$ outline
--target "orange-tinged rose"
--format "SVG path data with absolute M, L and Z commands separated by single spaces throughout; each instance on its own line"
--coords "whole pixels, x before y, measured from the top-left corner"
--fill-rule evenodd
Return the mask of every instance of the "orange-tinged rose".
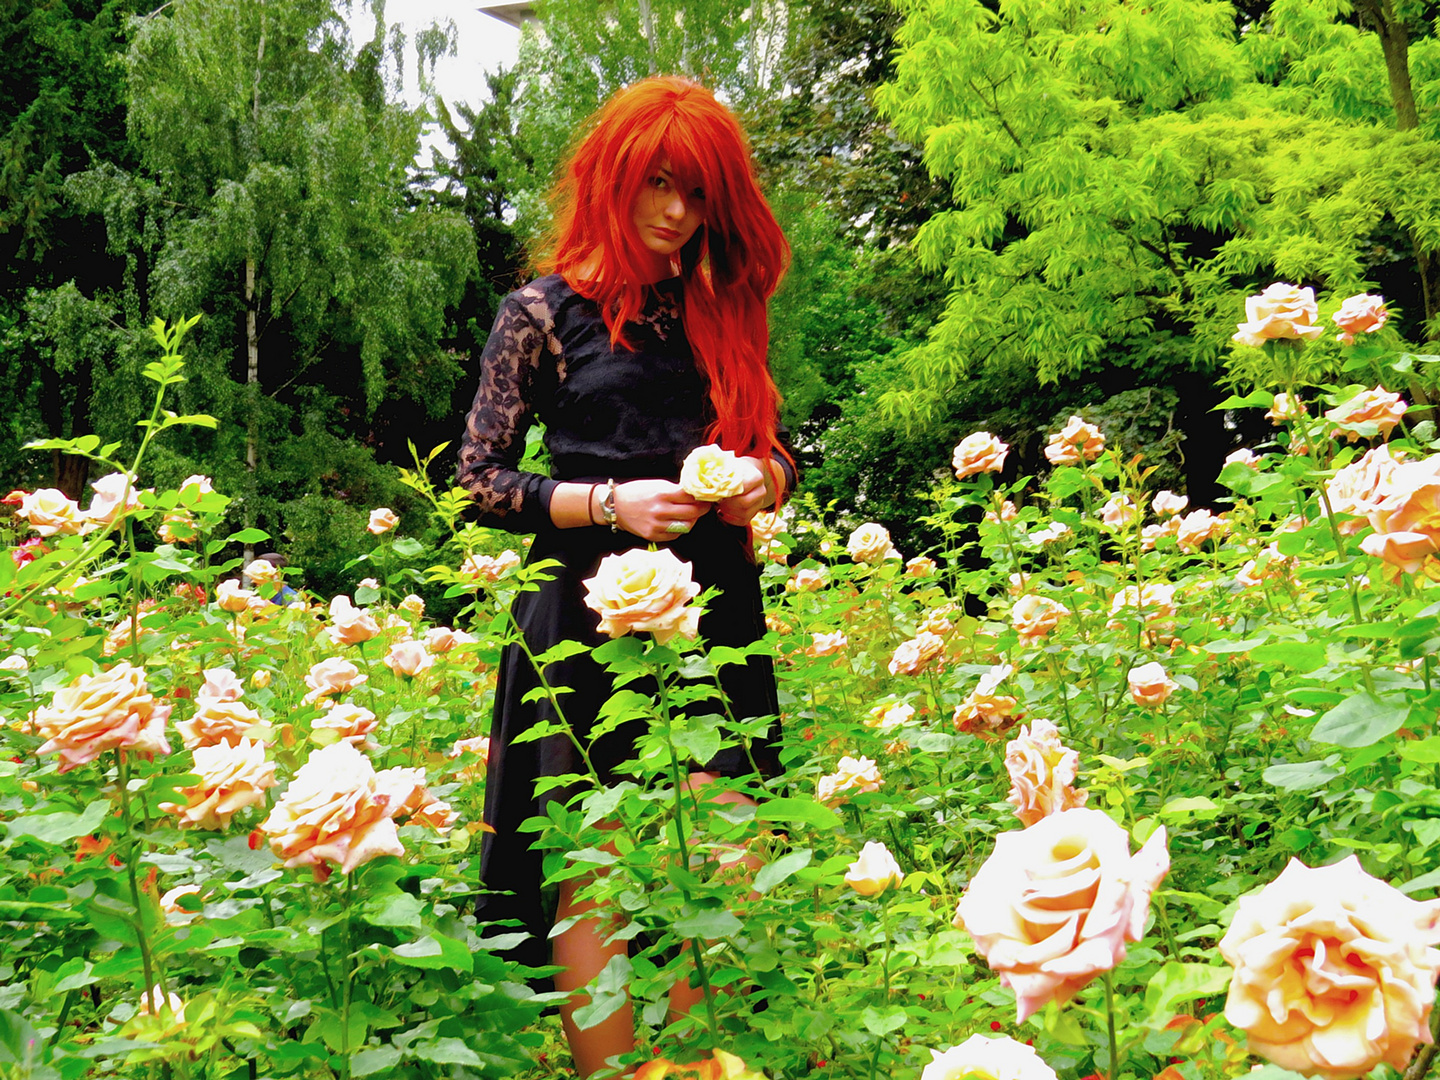
M 864 722 L 867 726 L 876 728 L 883 733 L 889 732 L 910 722 L 915 713 L 914 707 L 904 702 L 887 702 L 872 708 Z
M 987 524 L 994 525 L 1015 520 L 1018 516 L 1018 509 L 1013 501 L 1007 499 L 1002 502 L 998 513 L 993 509 L 986 510 L 983 516 L 983 521 Z
M 585 604 L 600 615 L 599 631 L 613 638 L 641 631 L 653 632 L 656 642 L 664 644 L 677 635 L 692 639 L 698 633 L 699 611 L 688 604 L 700 592 L 700 586 L 692 580 L 692 564 L 681 560 L 669 549 L 650 551 L 635 548 L 603 558 L 595 574 L 583 583 L 586 590 Z
M 355 607 L 347 595 L 334 596 L 329 607 L 330 623 L 326 631 L 337 645 L 357 645 L 378 636 L 381 628 L 367 610 Z
M 944 639 L 932 632 L 922 630 L 913 638 L 901 643 L 895 650 L 887 667 L 892 675 L 918 675 L 928 668 L 932 663 L 943 655 L 945 646 Z
M 1151 662 L 1130 670 L 1127 675 L 1127 681 L 1132 698 L 1138 705 L 1157 706 L 1164 704 L 1179 686 L 1169 676 L 1162 665 L 1157 662 Z
M 433 666 L 434 660 L 422 641 L 408 640 L 391 645 L 384 658 L 384 662 L 396 675 L 412 678 L 419 675 Z
M 957 480 L 984 473 L 997 473 L 1002 471 L 1009 449 L 1008 445 L 987 432 L 977 432 L 967 436 L 954 448 L 952 463 Z
M 1046 636 L 1056 628 L 1061 617 L 1070 614 L 1070 610 L 1058 602 L 1048 598 L 1028 593 L 1016 601 L 1011 610 L 1012 623 L 1018 635 L 1024 640 L 1033 640 Z
M 937 570 L 937 565 L 934 560 L 926 556 L 916 556 L 907 561 L 905 565 L 905 575 L 912 578 L 926 578 L 934 575 Z
M 479 761 L 477 765 L 468 765 L 461 768 L 458 774 L 462 779 L 472 779 L 485 776 L 490 754 L 490 738 L 481 736 L 457 740 L 446 754 L 450 758 L 458 758 L 467 753 L 478 755 Z
M 826 579 L 823 569 L 803 567 L 796 571 L 795 575 L 787 584 L 787 591 L 803 591 L 807 592 L 816 591 L 825 587 Z
M 490 583 L 496 582 L 509 571 L 520 565 L 521 561 L 520 556 L 511 550 L 506 550 L 495 556 L 477 554 L 469 556 L 460 566 L 459 572 L 462 576 L 472 580 Z
M 461 645 L 475 643 L 478 639 L 466 632 L 454 630 L 447 627 L 431 627 L 424 635 L 423 640 L 427 649 L 433 654 L 440 654 L 448 652 Z
M 863 896 L 874 896 L 900 884 L 904 876 L 903 871 L 883 842 L 869 841 L 864 846 L 859 856 L 848 868 L 844 880 L 855 892 Z
M 1148 551 L 1153 550 L 1160 539 L 1168 536 L 1174 537 L 1179 535 L 1182 519 L 1177 516 L 1166 517 L 1163 523 L 1152 524 L 1144 526 L 1141 531 L 1141 539 L 1142 549 Z
M 216 602 L 220 609 L 232 614 L 240 614 L 248 610 L 249 602 L 256 597 L 252 592 L 243 588 L 239 582 L 229 579 L 219 582 L 216 588 Z
M 993 667 L 982 676 L 976 686 L 955 709 L 952 720 L 955 729 L 964 733 L 990 735 L 1012 725 L 1017 718 L 1015 713 L 1018 703 L 1015 697 L 998 692 L 1001 685 L 1014 672 L 1010 664 L 1001 664 Z
M 1126 944 L 1141 939 L 1152 893 L 1170 867 L 1163 827 L 1159 827 L 1137 854 L 1130 854 L 1128 833 L 1101 811 L 1077 807 L 1046 816 L 1026 829 L 1000 834 L 991 855 L 971 880 L 953 921 L 973 937 L 976 949 L 1017 996 L 1018 1023 L 1053 1001 L 1066 1002 L 1095 976 L 1110 970 L 1126 957 Z
M 399 517 L 391 509 L 382 507 L 371 510 L 367 525 L 367 531 L 377 536 L 393 530 L 399 524 Z
M 1419 902 L 1364 872 L 1354 854 L 1337 863 L 1313 870 L 1293 858 L 1279 877 L 1258 892 L 1242 898 L 1218 949 L 1234 969 L 1225 1010 L 1226 1020 L 1248 1033 L 1248 1048 L 1287 1070 L 1337 1080 L 1363 1076 L 1382 1062 L 1403 1073 L 1418 1042 L 1431 1042 L 1427 1021 L 1433 1004 L 1440 954 L 1440 901 Z
M 932 1060 L 923 1070 L 920 1080 L 1056 1080 L 1056 1074 L 1032 1047 L 1005 1036 L 992 1038 L 975 1033 L 961 1044 L 943 1052 L 931 1050 Z
M 1287 421 L 1293 422 L 1299 420 L 1308 415 L 1308 409 L 1303 401 L 1287 392 L 1281 392 L 1274 396 L 1272 406 L 1264 416 L 1277 425 Z
M 408 819 L 408 823 L 424 825 L 442 833 L 448 832 L 458 818 L 456 812 L 446 803 L 438 799 L 428 791 L 424 769 L 416 767 L 394 767 L 376 773 L 374 783 L 375 791 L 387 794 L 396 808 L 391 816 Z
M 1336 525 L 1342 535 L 1352 535 L 1364 529 L 1367 524 L 1366 517 L 1379 507 L 1386 482 L 1394 469 L 1403 460 L 1393 455 L 1388 443 L 1370 449 L 1359 459 L 1340 469 L 1326 483 L 1325 488 L 1332 510 L 1340 517 Z
M 422 618 L 425 611 L 425 602 L 420 596 L 413 594 L 407 594 L 397 605 L 398 610 L 416 619 Z
M 190 719 L 176 722 L 175 727 L 185 746 L 191 749 L 223 743 L 234 746 L 247 736 L 259 741 L 259 733 L 254 730 L 263 723 L 260 714 L 240 701 L 209 698 L 202 695 L 196 698 L 196 710 Z
M 842 631 L 833 633 L 812 633 L 812 644 L 806 648 L 806 655 L 815 658 L 832 656 L 844 650 L 848 644 L 848 638 Z
M 1168 490 L 1161 490 L 1154 498 L 1151 505 L 1156 514 L 1165 517 L 1181 514 L 1185 511 L 1188 505 L 1188 497 L 1180 495 Z
M 1022 727 L 1018 736 L 1006 745 L 1005 764 L 1012 784 L 1007 799 L 1015 808 L 1015 814 L 1025 826 L 1030 826 L 1050 815 L 1086 804 L 1088 793 L 1073 786 L 1078 774 L 1079 758 L 1078 752 L 1063 745 L 1058 729 L 1048 720 L 1036 719 L 1027 727 Z
M 341 741 L 348 742 L 361 749 L 373 748 L 366 737 L 378 726 L 378 719 L 371 710 L 349 703 L 341 703 L 334 706 L 312 720 L 312 731 L 328 731 L 336 733 Z
M 1324 334 L 1323 327 L 1316 325 L 1318 310 L 1312 289 L 1278 282 L 1269 286 L 1258 295 L 1246 299 L 1246 322 L 1238 325 L 1233 340 L 1241 344 L 1257 347 L 1270 340 L 1315 340 Z
M 1130 617 L 1141 615 L 1149 622 L 1173 618 L 1176 613 L 1173 586 L 1165 583 L 1147 583 L 1139 586 L 1129 585 L 1120 590 L 1112 600 L 1110 610 L 1111 621 L 1107 625 L 1113 629 L 1122 627 L 1117 618 L 1122 613 Z
M 852 532 L 847 542 L 847 551 L 855 562 L 869 564 L 876 564 L 889 557 L 894 551 L 890 535 L 884 527 L 872 522 L 860 526 Z
M 310 691 L 303 700 L 307 702 L 313 702 L 351 690 L 368 680 L 368 675 L 363 674 L 350 662 L 342 658 L 332 657 L 319 662 L 311 667 L 304 680 Z
M 1060 432 L 1051 435 L 1044 452 L 1047 459 L 1054 465 L 1072 465 L 1095 460 L 1105 448 L 1105 438 L 1098 428 L 1085 422 L 1081 417 L 1072 415 Z
M 1379 501 L 1367 516 L 1375 532 L 1361 541 L 1362 550 L 1406 573 L 1414 574 L 1422 567 L 1426 559 L 1440 550 L 1440 454 L 1422 460 L 1397 464 L 1378 486 Z
M 1375 332 L 1384 326 L 1388 318 L 1388 311 L 1382 296 L 1362 293 L 1346 298 L 1339 309 L 1332 315 L 1332 319 L 1340 330 L 1336 340 L 1345 345 L 1352 345 L 1357 334 Z
M 158 704 L 148 690 L 143 669 L 121 662 L 108 670 L 79 677 L 74 683 L 55 692 L 51 704 L 35 710 L 32 729 L 47 741 L 37 750 L 37 754 L 59 753 L 61 773 L 96 759 L 105 750 L 130 748 L 141 754 L 169 753 L 169 747 L 164 736 L 164 724 L 172 710 L 169 704 Z
M 835 771 L 820 778 L 817 787 L 817 798 L 826 805 L 835 806 L 846 801 L 850 795 L 878 791 L 883 781 L 875 761 L 867 757 L 856 758 L 845 756 L 840 759 Z
M 57 489 L 37 489 L 24 495 L 15 516 L 26 520 L 40 536 L 71 535 L 80 532 L 85 523 L 85 516 L 75 501 L 70 499 Z
M 202 777 L 198 783 L 178 792 L 187 799 L 187 804 L 162 803 L 161 810 L 176 814 L 181 828 L 198 828 L 217 831 L 227 828 L 234 814 L 251 805 L 264 805 L 266 789 L 276 785 L 275 765 L 265 759 L 265 745 L 242 738 L 236 745 L 220 744 L 194 748 L 192 771 Z
M 1217 516 L 1208 510 L 1202 509 L 1193 511 L 1181 518 L 1176 537 L 1178 545 L 1187 550 L 1196 551 L 1208 540 L 1217 540 L 1224 536 L 1228 530 L 1228 522 L 1221 516 Z
M 775 511 L 761 511 L 752 518 L 750 525 L 752 538 L 757 545 L 768 545 L 785 529 L 780 513 Z
M 1332 437 L 1343 433 L 1348 442 L 1353 442 L 1365 433 L 1352 429 L 1360 425 L 1374 423 L 1380 438 L 1387 437 L 1404 415 L 1408 407 L 1399 394 L 1386 391 L 1382 386 L 1377 387 L 1360 393 L 1326 412 L 1325 418 L 1343 427 L 1332 432 Z
M 664 1058 L 658 1058 L 640 1066 L 633 1080 L 767 1080 L 763 1073 L 749 1068 L 742 1059 L 725 1051 L 716 1049 L 710 1059 L 688 1064 L 679 1064 Z

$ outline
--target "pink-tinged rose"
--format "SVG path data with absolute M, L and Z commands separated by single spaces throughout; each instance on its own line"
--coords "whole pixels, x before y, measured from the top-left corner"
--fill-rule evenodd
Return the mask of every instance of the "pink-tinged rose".
M 468 753 L 478 756 L 478 764 L 462 766 L 457 775 L 462 779 L 474 779 L 485 776 L 490 754 L 490 737 L 474 737 L 456 741 L 447 753 L 448 758 L 459 758 Z
M 1079 758 L 1078 752 L 1063 745 L 1058 729 L 1048 720 L 1036 719 L 1028 727 L 1022 727 L 1018 736 L 1006 745 L 1005 764 L 1012 784 L 1006 800 L 1015 807 L 1015 814 L 1025 826 L 1030 826 L 1050 815 L 1085 805 L 1089 793 L 1073 786 L 1078 774 Z
M 678 482 L 682 489 L 699 502 L 717 502 L 741 494 L 746 488 L 747 472 L 752 466 L 742 463 L 734 452 L 725 450 L 717 445 L 710 444 L 693 448 L 684 460 Z
M 752 539 L 758 545 L 769 545 L 784 529 L 784 524 L 779 512 L 769 511 L 761 511 L 755 515 L 750 524 Z
M 1117 530 L 1132 526 L 1138 520 L 1139 511 L 1132 499 L 1126 494 L 1117 492 L 1112 494 L 1100 511 L 1100 520 L 1106 527 Z
M 1388 318 L 1388 310 L 1382 296 L 1362 293 L 1349 297 L 1343 301 L 1341 306 L 1331 317 L 1340 330 L 1336 340 L 1345 345 L 1352 345 L 1357 334 L 1375 332 L 1384 326 Z
M 1261 458 L 1248 448 L 1241 447 L 1228 454 L 1224 460 L 1224 464 L 1238 464 L 1250 468 L 1255 468 L 1259 463 Z
M 190 719 L 176 722 L 175 727 L 185 746 L 190 749 L 221 744 L 234 746 L 247 736 L 261 742 L 257 729 L 262 725 L 262 718 L 258 712 L 238 700 L 212 699 L 201 696 L 196 698 L 196 710 Z
M 1173 516 L 1165 519 L 1163 523 L 1152 524 L 1143 527 L 1141 531 L 1141 541 L 1142 549 L 1146 551 L 1154 550 L 1158 542 L 1165 537 L 1177 537 L 1181 527 L 1181 518 Z
M 265 804 L 265 790 L 276 785 L 275 765 L 265 759 L 265 745 L 242 738 L 234 747 L 224 743 L 194 748 L 194 764 L 190 771 L 200 776 L 199 782 L 178 792 L 188 801 L 184 804 L 162 803 L 160 809 L 177 815 L 180 827 L 218 831 L 228 828 L 232 817 L 245 807 Z
M 367 610 L 355 607 L 347 595 L 334 596 L 329 607 L 329 624 L 325 630 L 336 645 L 358 645 L 379 635 L 380 627 Z
M 943 638 L 936 634 L 926 631 L 921 631 L 913 638 L 902 643 L 896 648 L 888 666 L 891 675 L 916 676 L 925 670 L 936 660 L 943 656 L 945 644 Z
M 1186 550 L 1196 551 L 1208 540 L 1219 540 L 1228 532 L 1228 523 L 1223 517 L 1215 515 L 1208 510 L 1201 509 L 1193 511 L 1181 518 L 1176 537 L 1178 544 Z
M 231 614 L 241 614 L 248 610 L 250 600 L 255 598 L 255 594 L 243 588 L 239 582 L 231 579 L 220 581 L 216 588 L 216 602 L 220 609 Z
M 1264 416 L 1277 426 L 1284 422 L 1292 422 L 1297 421 L 1308 415 L 1308 409 L 1303 401 L 1287 392 L 1281 392 L 1274 396 L 1272 406 Z
M 1258 295 L 1246 299 L 1246 322 L 1238 325 L 1233 340 L 1240 344 L 1257 347 L 1270 340 L 1314 340 L 1323 335 L 1325 329 L 1317 324 L 1318 310 L 1312 289 L 1277 282 L 1269 286 Z
M 1072 415 L 1060 432 L 1051 435 L 1044 452 L 1047 459 L 1054 465 L 1074 465 L 1084 461 L 1094 461 L 1104 449 L 1105 438 L 1098 428 L 1083 421 L 1081 417 Z
M 824 588 L 826 584 L 826 578 L 822 569 L 802 567 L 796 571 L 794 577 L 789 580 L 786 587 L 788 592 L 812 592 Z
M 821 777 L 817 785 L 817 797 L 820 802 L 832 807 L 847 801 L 850 796 L 878 791 L 883 781 L 875 761 L 867 757 L 856 758 L 845 756 L 840 759 L 834 772 Z
M 310 703 L 349 691 L 368 680 L 368 676 L 363 674 L 350 662 L 342 658 L 332 657 L 319 662 L 311 667 L 304 680 L 310 691 L 303 700 Z
M 946 605 L 939 608 L 933 609 L 925 613 L 923 620 L 917 629 L 917 633 L 928 633 L 942 637 L 954 630 L 954 625 L 948 616 L 954 613 L 952 605 Z
M 1013 501 L 1006 499 L 1002 503 L 998 514 L 994 509 L 986 510 L 983 516 L 983 521 L 987 524 L 994 525 L 1015 520 L 1018 516 L 1018 509 Z
M 37 754 L 59 753 L 61 774 L 96 759 L 103 751 L 127 749 L 146 754 L 169 753 L 169 747 L 164 736 L 164 725 L 172 709 L 169 704 L 158 704 L 148 690 L 143 669 L 121 662 L 108 670 L 78 677 L 74 683 L 55 692 L 49 705 L 38 708 L 33 715 L 33 731 L 47 741 L 38 748 Z
M 1179 495 L 1169 490 L 1161 490 L 1154 498 L 1151 505 L 1156 514 L 1162 517 L 1169 517 L 1183 513 L 1188 508 L 1188 496 Z
M 976 949 L 1017 997 L 1018 1023 L 1053 1001 L 1065 1003 L 1095 976 L 1110 970 L 1125 958 L 1127 943 L 1141 939 L 1151 895 L 1170 867 L 1163 825 L 1135 855 L 1130 854 L 1127 832 L 1099 810 L 1073 808 L 1047 816 L 1025 829 L 1000 834 L 991 855 L 971 880 L 953 921 L 973 937 Z
M 956 708 L 951 721 L 958 732 L 990 736 L 1008 728 L 1019 718 L 1015 713 L 1018 702 L 1014 696 L 999 693 L 1000 686 L 1014 673 L 1010 664 L 1001 664 L 993 667 L 980 678 L 976 686 Z
M 139 492 L 134 485 L 133 479 L 125 473 L 116 472 L 101 478 L 90 485 L 95 493 L 85 514 L 88 523 L 93 526 L 108 526 L 118 518 L 140 507 Z
M 381 507 L 372 510 L 369 515 L 367 531 L 374 535 L 381 535 L 394 529 L 399 524 L 399 517 L 389 508 Z
M 410 790 L 397 791 L 394 784 L 377 785 L 377 775 L 368 757 L 344 741 L 313 751 L 260 827 L 285 867 L 334 864 L 347 874 L 377 856 L 405 854 L 393 818 L 399 813 Z
M 916 556 L 906 562 L 905 567 L 906 576 L 919 579 L 927 578 L 933 576 L 937 570 L 937 565 L 934 560 L 926 556 Z
M 854 561 L 867 564 L 876 564 L 895 554 L 890 535 L 884 527 L 876 523 L 867 523 L 854 530 L 847 541 L 847 551 Z
M 415 619 L 423 618 L 425 610 L 425 601 L 416 594 L 408 594 L 396 605 L 399 611 Z
M 1157 662 L 1151 662 L 1130 670 L 1127 675 L 1127 680 L 1132 699 L 1138 704 L 1148 706 L 1158 706 L 1165 703 L 1178 686 L 1169 676 L 1162 665 Z
M 378 719 L 371 710 L 351 703 L 340 703 L 327 710 L 312 720 L 312 732 L 333 732 L 339 741 L 347 742 L 362 750 L 373 748 L 367 737 L 378 725 Z
M 603 558 L 594 575 L 583 582 L 586 592 L 584 603 L 600 616 L 598 631 L 615 639 L 633 632 L 649 631 L 662 646 L 676 636 L 694 638 L 698 632 L 699 610 L 688 605 L 701 589 L 692 579 L 692 565 L 680 559 L 668 548 L 654 551 L 635 548 Z
M 1041 544 L 1055 543 L 1073 535 L 1071 527 L 1061 522 L 1052 522 L 1048 525 L 1029 534 L 1029 540 Z
M 76 502 L 57 489 L 37 489 L 24 495 L 15 516 L 26 520 L 40 536 L 63 535 L 72 535 L 80 532 L 87 520 Z
M 447 804 L 428 791 L 424 768 L 393 767 L 376 773 L 374 784 L 377 791 L 387 793 L 396 809 L 392 816 L 408 819 L 408 823 L 427 826 L 443 834 L 449 831 L 458 819 L 458 814 Z
M 426 631 L 423 640 L 427 649 L 433 654 L 440 654 L 448 652 L 461 645 L 475 643 L 478 639 L 466 632 L 454 630 L 447 627 L 433 627 Z
M 384 658 L 384 663 L 398 676 L 413 678 L 432 667 L 435 662 L 422 641 L 410 640 L 396 643 L 390 647 Z
M 1012 623 L 1018 635 L 1024 640 L 1033 640 L 1046 636 L 1056 628 L 1061 617 L 1070 614 L 1070 610 L 1058 602 L 1038 595 L 1028 594 L 1016 601 L 1011 610 Z
M 243 694 L 243 685 L 232 668 L 210 668 L 203 671 L 204 680 L 196 695 L 197 699 L 208 699 L 212 701 L 237 701 Z
M 184 1025 L 186 1021 L 184 1004 L 181 998 L 173 993 L 164 994 L 157 983 L 148 994 L 142 994 L 136 1015 L 144 1017 L 161 1018 L 168 1016 L 176 1025 Z
M 842 631 L 833 633 L 812 633 L 812 644 L 805 649 L 806 655 L 815 658 L 827 657 L 840 653 L 848 646 L 848 638 Z
M 183 897 L 193 896 L 199 899 L 202 892 L 202 885 L 194 883 L 175 887 L 160 895 L 159 900 L 161 909 L 171 924 L 186 923 L 197 917 L 197 913 L 187 910 L 179 903 Z
M 1010 447 L 988 432 L 977 432 L 965 437 L 954 449 L 952 463 L 957 480 L 984 473 L 997 473 L 1002 471 Z
M 943 1052 L 931 1050 L 932 1059 L 922 1072 L 920 1080 L 1057 1080 L 1057 1076 L 1032 1047 L 1005 1036 L 991 1038 L 975 1033 L 961 1044 Z
M 380 585 L 377 579 L 370 577 L 364 577 L 357 584 L 357 589 L 368 589 L 376 591 L 380 591 Z
M 1369 450 L 1358 460 L 1340 469 L 1326 483 L 1326 492 L 1332 509 L 1339 518 L 1336 526 L 1342 535 L 1352 535 L 1364 529 L 1367 524 L 1366 517 L 1380 506 L 1386 483 L 1394 469 L 1403 459 L 1394 455 L 1388 443 Z
M 868 726 L 877 729 L 883 733 L 887 733 L 907 724 L 913 717 L 916 711 L 909 704 L 898 702 L 887 702 L 872 708 L 864 722 Z
M 1122 624 L 1117 619 L 1122 615 L 1132 618 L 1142 615 L 1147 623 L 1173 618 L 1176 613 L 1173 586 L 1165 583 L 1147 583 L 1139 586 L 1131 585 L 1122 588 L 1112 599 L 1110 610 L 1111 621 L 1106 625 L 1113 629 L 1121 628 Z
M 1428 558 L 1440 550 L 1440 454 L 1422 460 L 1397 464 L 1379 485 L 1379 501 L 1367 516 L 1375 532 L 1361 541 L 1362 550 L 1405 573 L 1416 574 Z
M 893 856 L 882 842 L 870 841 L 864 845 L 859 856 L 848 868 L 844 880 L 855 892 L 867 897 L 875 896 L 901 883 L 905 875 Z
M 1226 1020 L 1247 1033 L 1249 1049 L 1287 1070 L 1337 1080 L 1364 1076 L 1382 1062 L 1403 1074 L 1417 1044 L 1431 1042 L 1428 1026 L 1440 964 L 1440 901 L 1417 901 L 1364 872 L 1354 854 L 1337 863 L 1313 870 L 1293 858 L 1279 877 L 1258 892 L 1242 898 L 1218 949 L 1234 969 L 1225 1009 Z
M 494 583 L 507 573 L 521 564 L 520 556 L 510 549 L 494 556 L 479 554 L 469 556 L 461 565 L 459 571 L 462 577 L 479 582 Z
M 1379 438 L 1387 437 L 1404 415 L 1408 407 L 1399 394 L 1386 391 L 1383 387 L 1377 385 L 1374 389 L 1364 391 L 1326 412 L 1325 418 L 1343 427 L 1331 432 L 1333 437 L 1343 433 L 1348 442 L 1355 442 L 1363 433 L 1352 429 L 1360 425 L 1373 423 L 1377 429 Z

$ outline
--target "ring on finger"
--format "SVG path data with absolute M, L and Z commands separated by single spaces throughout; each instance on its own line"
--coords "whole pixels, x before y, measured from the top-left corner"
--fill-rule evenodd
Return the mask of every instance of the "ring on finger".
M 666 525 L 665 532 L 672 534 L 684 534 L 689 532 L 691 527 L 688 522 L 680 521 L 673 521 Z

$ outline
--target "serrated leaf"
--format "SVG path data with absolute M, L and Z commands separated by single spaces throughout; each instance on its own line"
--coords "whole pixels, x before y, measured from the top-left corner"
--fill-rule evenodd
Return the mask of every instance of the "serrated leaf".
M 1347 698 L 1321 716 L 1317 721 L 1311 734 L 1316 741 L 1352 748 L 1369 746 L 1394 733 L 1403 725 L 1410 712 L 1409 704 L 1402 700 L 1382 699 L 1363 691 Z

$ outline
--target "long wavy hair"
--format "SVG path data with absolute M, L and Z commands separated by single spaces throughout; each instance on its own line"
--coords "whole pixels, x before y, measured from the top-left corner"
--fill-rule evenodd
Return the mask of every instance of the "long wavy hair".
M 767 303 L 789 265 L 790 248 L 756 180 L 749 145 L 734 115 L 703 86 L 679 77 L 651 77 L 617 91 L 589 121 L 551 194 L 553 224 L 537 266 L 543 273 L 560 273 L 574 290 L 598 302 L 614 344 L 625 344 L 624 329 L 643 309 L 649 260 L 633 225 L 633 206 L 657 165 L 667 158 L 678 190 L 704 192 L 703 223 L 677 256 L 684 287 L 683 324 L 702 375 L 707 379 L 715 416 L 707 437 L 730 451 L 769 459 L 774 451 L 785 453 L 777 438 L 779 395 L 766 361 L 768 342 Z

